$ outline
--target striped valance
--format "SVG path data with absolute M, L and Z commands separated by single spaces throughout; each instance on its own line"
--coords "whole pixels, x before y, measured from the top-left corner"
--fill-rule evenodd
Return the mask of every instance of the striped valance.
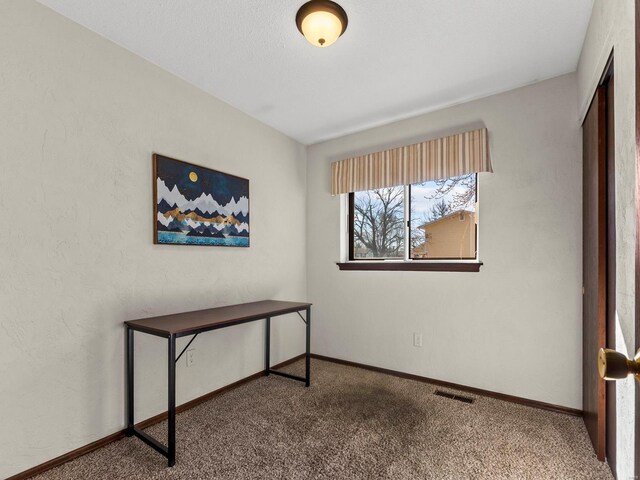
M 492 172 L 488 146 L 487 129 L 483 128 L 454 135 L 338 161 L 332 163 L 332 194 L 336 194 L 418 183 L 478 172 Z

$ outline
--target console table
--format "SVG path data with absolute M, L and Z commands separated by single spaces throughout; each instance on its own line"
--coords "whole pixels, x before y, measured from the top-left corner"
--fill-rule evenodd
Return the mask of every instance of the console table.
M 266 320 L 265 365 L 265 375 L 273 374 L 304 382 L 307 388 L 310 384 L 310 344 L 311 304 L 294 302 L 268 300 L 190 312 L 142 319 L 124 322 L 126 330 L 126 372 L 127 394 L 126 404 L 127 418 L 126 436 L 136 436 L 167 458 L 169 468 L 175 465 L 176 450 L 175 431 L 176 408 L 175 395 L 176 363 L 199 334 L 209 331 L 258 320 Z M 164 445 L 134 425 L 134 335 L 135 331 L 162 337 L 168 339 L 168 446 Z M 270 369 L 270 318 L 296 312 L 306 324 L 306 373 L 304 378 Z M 176 338 L 192 335 L 194 336 L 176 358 Z M 306 311 L 306 316 L 302 316 L 300 311 Z

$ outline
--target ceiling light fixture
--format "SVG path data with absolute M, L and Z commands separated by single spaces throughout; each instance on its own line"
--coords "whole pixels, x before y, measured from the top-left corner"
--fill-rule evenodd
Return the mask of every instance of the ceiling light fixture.
M 332 44 L 345 32 L 348 22 L 347 14 L 343 8 L 335 2 L 328 0 L 311 0 L 300 7 L 296 16 L 296 22 L 298 29 L 312 45 L 319 47 L 326 47 Z

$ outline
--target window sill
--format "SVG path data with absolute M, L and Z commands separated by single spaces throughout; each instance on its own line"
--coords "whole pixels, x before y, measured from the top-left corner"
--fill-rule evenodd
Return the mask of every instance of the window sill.
M 428 271 L 451 272 L 479 272 L 480 268 L 483 264 L 482 262 L 435 262 L 413 261 L 377 261 L 373 262 L 361 261 L 352 261 L 348 262 L 338 262 L 337 264 L 340 270 L 357 271 Z

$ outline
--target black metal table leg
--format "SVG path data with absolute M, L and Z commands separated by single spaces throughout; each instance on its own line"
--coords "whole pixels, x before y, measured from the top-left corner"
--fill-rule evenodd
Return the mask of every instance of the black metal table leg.
M 175 428 L 176 420 L 175 383 L 176 378 L 175 375 L 176 364 L 175 360 L 176 346 L 176 339 L 175 335 L 171 335 L 168 340 L 168 439 L 168 446 L 167 450 L 168 466 L 171 467 L 175 465 L 176 449 L 176 433 Z
M 311 318 L 311 311 L 310 307 L 306 309 L 306 370 L 305 383 L 306 387 L 310 387 L 310 340 Z
M 130 437 L 134 435 L 133 427 L 134 425 L 134 330 L 128 327 L 126 329 L 126 358 L 127 396 L 127 421 L 126 436 Z
M 267 316 L 266 321 L 266 332 L 265 355 L 265 366 L 266 376 L 269 376 L 270 372 L 270 324 L 271 318 Z

